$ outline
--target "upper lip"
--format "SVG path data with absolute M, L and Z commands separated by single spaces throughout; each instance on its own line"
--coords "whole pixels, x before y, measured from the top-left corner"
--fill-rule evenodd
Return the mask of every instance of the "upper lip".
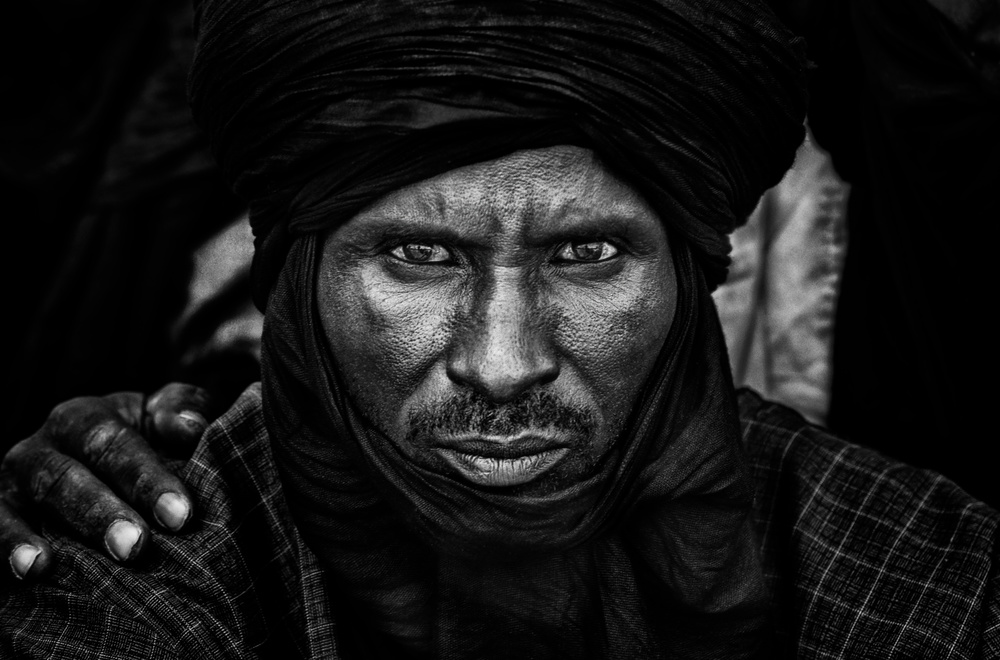
M 435 437 L 433 442 L 436 447 L 450 450 L 469 455 L 501 459 L 513 459 L 567 447 L 569 443 L 562 438 L 545 433 L 523 432 L 513 436 L 501 436 L 477 434 L 470 433 Z

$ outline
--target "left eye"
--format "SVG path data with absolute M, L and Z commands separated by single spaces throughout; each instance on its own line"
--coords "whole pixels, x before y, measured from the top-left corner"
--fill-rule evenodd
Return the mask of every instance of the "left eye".
M 405 262 L 421 264 L 448 262 L 452 260 L 452 255 L 444 246 L 434 243 L 427 243 L 413 242 L 397 246 L 390 251 L 391 255 Z
M 614 245 L 606 241 L 582 241 L 567 243 L 560 248 L 555 257 L 557 261 L 584 262 L 598 262 L 608 260 L 618 255 L 619 251 Z

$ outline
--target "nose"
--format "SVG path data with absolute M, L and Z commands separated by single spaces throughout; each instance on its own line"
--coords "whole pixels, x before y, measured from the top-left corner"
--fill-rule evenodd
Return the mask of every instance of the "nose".
M 452 381 L 471 388 L 496 403 L 507 402 L 534 386 L 553 381 L 559 375 L 559 365 L 539 309 L 531 285 L 515 271 L 497 274 L 490 283 L 475 293 L 468 318 L 456 334 L 458 338 L 448 355 L 447 374 Z

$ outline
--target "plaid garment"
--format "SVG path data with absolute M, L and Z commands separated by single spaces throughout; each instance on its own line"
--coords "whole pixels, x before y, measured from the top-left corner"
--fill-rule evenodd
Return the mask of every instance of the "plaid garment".
M 789 658 L 1000 658 L 1000 582 L 995 562 L 1000 514 L 975 501 L 942 477 L 895 463 L 876 454 L 831 437 L 790 410 L 742 390 L 740 404 L 750 468 L 758 486 L 758 519 L 766 572 L 773 586 L 779 632 Z M 139 569 L 124 569 L 99 553 L 57 535 L 49 534 L 60 560 L 53 579 L 39 586 L 16 585 L 0 598 L 0 657 L 5 658 L 338 658 L 335 596 L 314 556 L 304 545 L 289 520 L 263 424 L 258 386 L 252 386 L 226 415 L 211 427 L 183 474 L 200 506 L 198 522 L 182 536 L 156 535 L 151 559 Z

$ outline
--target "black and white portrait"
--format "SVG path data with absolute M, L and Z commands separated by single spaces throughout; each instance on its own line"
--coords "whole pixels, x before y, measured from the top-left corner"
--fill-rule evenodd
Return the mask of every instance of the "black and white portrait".
M 69 2 L 19 8 L 3 32 L 10 49 L 0 125 L 0 177 L 8 227 L 6 404 L 0 484 L 0 658 L 622 659 L 1000 658 L 1000 495 L 993 473 L 993 242 L 987 229 L 1000 220 L 1000 6 L 998 0 L 528 0 L 202 0 Z

